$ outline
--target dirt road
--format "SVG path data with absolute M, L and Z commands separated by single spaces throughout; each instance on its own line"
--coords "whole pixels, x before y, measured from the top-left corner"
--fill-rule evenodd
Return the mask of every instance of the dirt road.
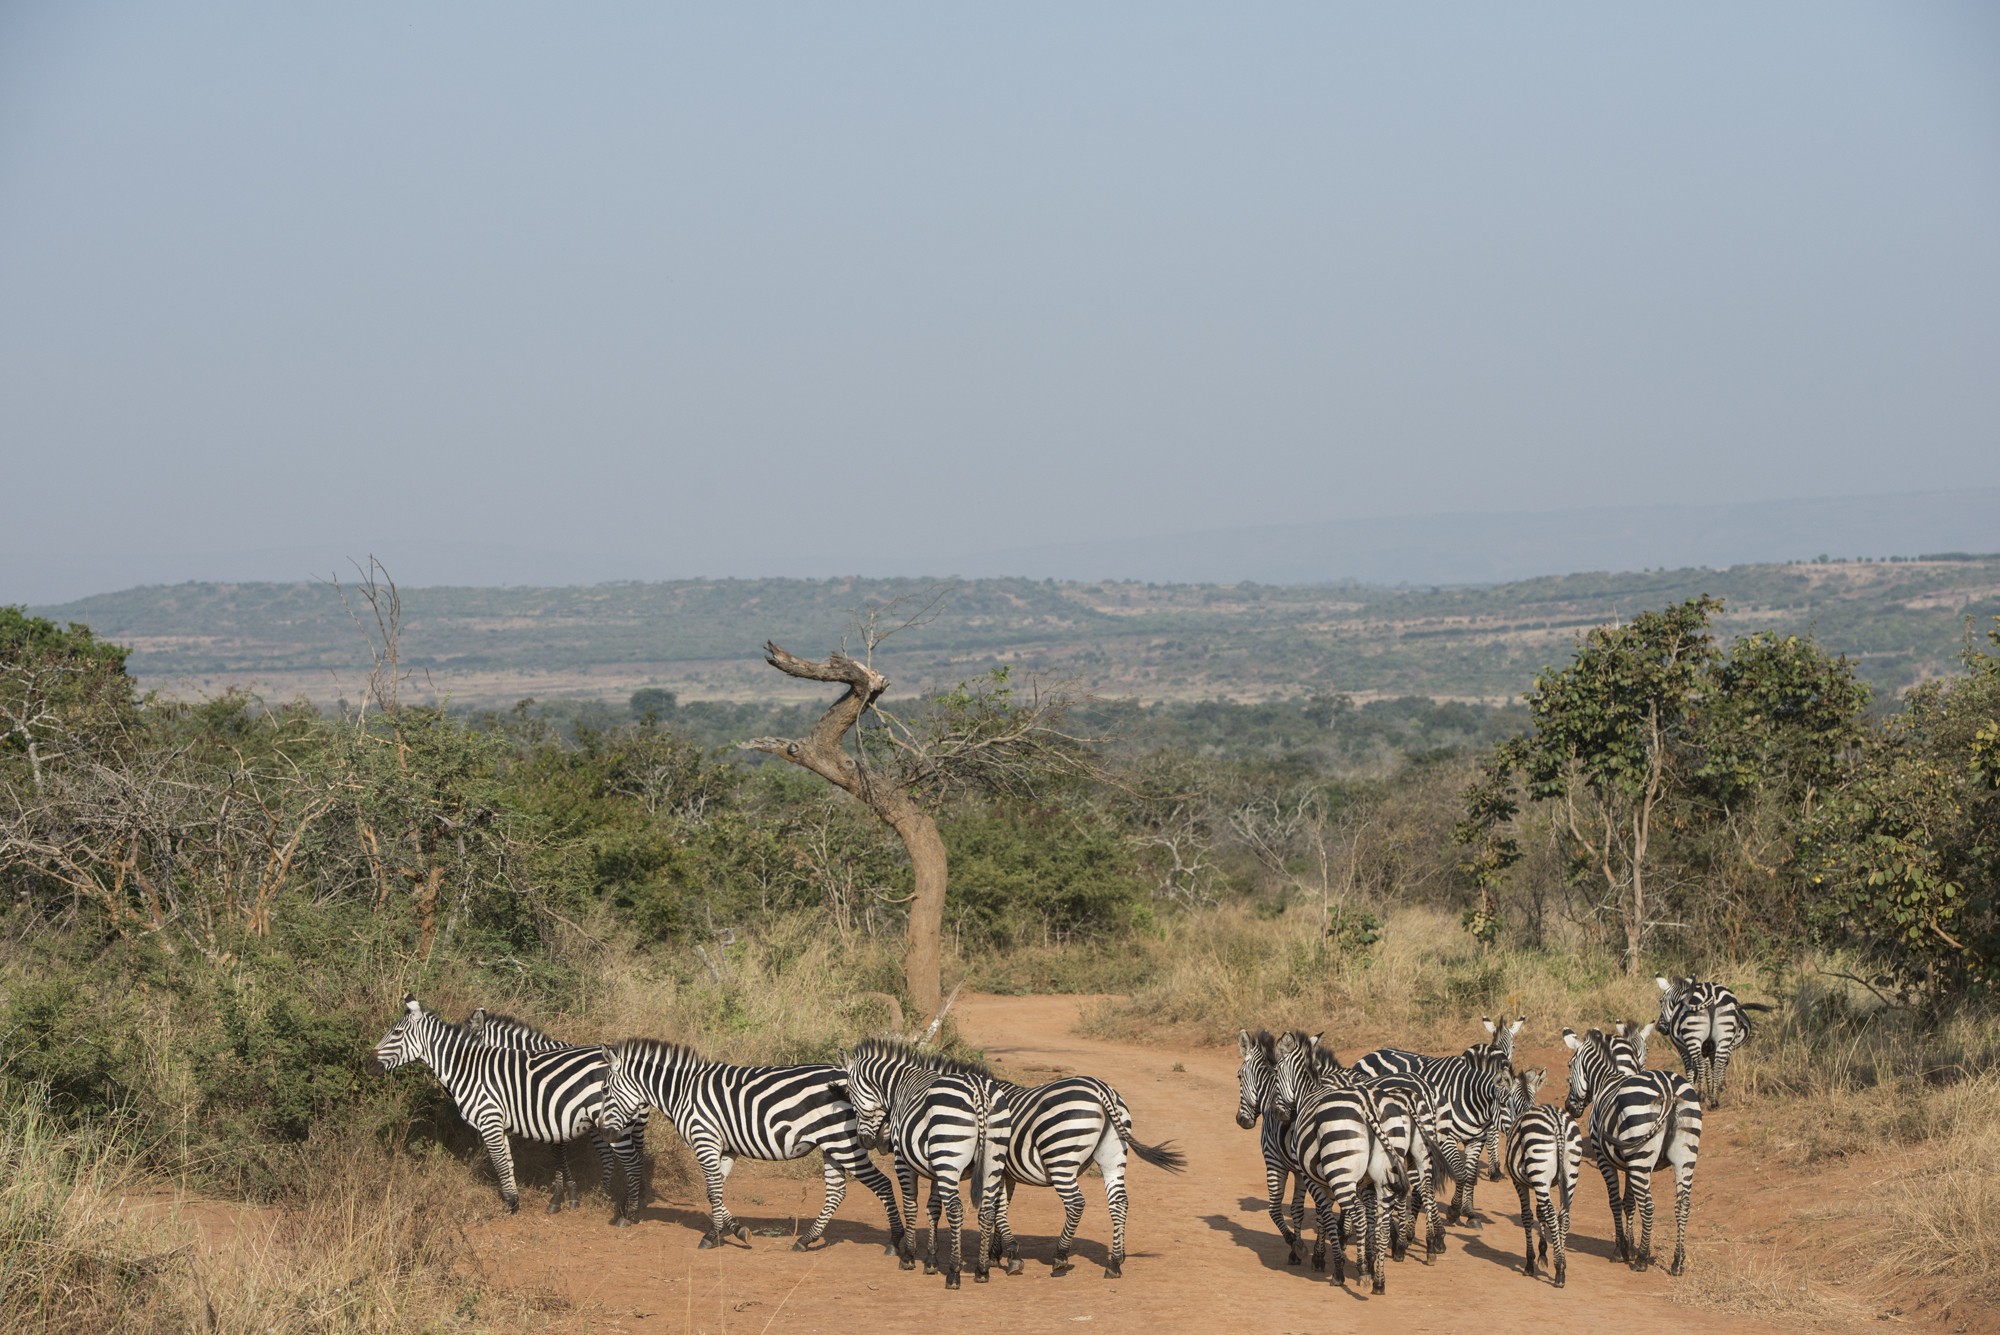
M 940 1278 L 900 1270 L 882 1251 L 887 1229 L 879 1202 L 855 1186 L 829 1229 L 833 1245 L 810 1255 L 789 1250 L 796 1217 L 816 1214 L 821 1189 L 816 1169 L 806 1178 L 743 1162 L 729 1183 L 731 1209 L 753 1227 L 782 1228 L 786 1237 L 754 1236 L 750 1248 L 695 1249 L 706 1215 L 697 1184 L 651 1206 L 638 1227 L 607 1228 L 601 1194 L 576 1212 L 550 1217 L 530 1208 L 477 1226 L 473 1234 L 491 1283 L 535 1296 L 558 1325 L 595 1330 L 702 1332 L 916 1331 L 971 1322 L 981 1330 L 1126 1332 L 1517 1331 L 1623 1326 L 1656 1332 L 1773 1329 L 1735 1315 L 1672 1303 L 1673 1280 L 1657 1269 L 1642 1275 L 1609 1261 L 1610 1220 L 1601 1180 L 1586 1167 L 1574 1220 L 1569 1285 L 1561 1291 L 1519 1273 L 1522 1240 L 1511 1183 L 1481 1182 L 1482 1228 L 1451 1227 L 1445 1255 L 1432 1267 L 1412 1258 L 1391 1267 L 1386 1296 L 1371 1297 L 1351 1279 L 1345 1291 L 1312 1272 L 1289 1266 L 1265 1211 L 1257 1136 L 1235 1127 L 1235 1051 L 1137 1047 L 1076 1037 L 1078 998 L 979 996 L 961 1001 L 960 1024 L 1004 1075 L 1030 1082 L 1078 1071 L 1105 1077 L 1127 1098 L 1141 1141 L 1175 1140 L 1188 1155 L 1188 1172 L 1176 1177 L 1134 1160 L 1128 1173 L 1132 1210 L 1124 1279 L 1101 1278 L 1109 1239 L 1100 1181 L 1090 1177 L 1076 1270 L 1052 1277 L 1047 1257 L 1062 1214 L 1052 1191 L 1022 1189 L 1012 1215 L 1028 1262 L 1025 1274 L 947 1293 Z M 1756 1196 L 1735 1170 L 1727 1109 L 1713 1121 L 1698 1174 L 1691 1236 L 1701 1265 L 1702 1243 L 1724 1235 Z M 1559 1049 L 1536 1049 L 1523 1062 L 1548 1065 L 1559 1088 Z M 1661 1214 L 1667 1236 L 1655 1249 L 1671 1254 L 1671 1196 Z

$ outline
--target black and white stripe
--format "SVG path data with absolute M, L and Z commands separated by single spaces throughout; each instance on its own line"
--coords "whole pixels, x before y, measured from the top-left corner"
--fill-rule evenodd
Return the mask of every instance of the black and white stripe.
M 900 1041 L 869 1038 L 844 1059 L 849 1088 L 863 1136 L 887 1142 L 897 1157 L 898 1174 L 911 1196 L 917 1175 L 931 1180 L 926 1274 L 937 1271 L 937 1240 L 940 1212 L 951 1231 L 950 1257 L 943 1267 L 947 1289 L 958 1289 L 963 1266 L 963 1204 L 958 1183 L 970 1176 L 978 1219 L 978 1241 L 973 1260 L 975 1281 L 989 1280 L 989 1235 L 1000 1225 L 997 1217 L 1005 1208 L 1002 1180 L 1013 1115 L 996 1079 L 982 1067 L 937 1056 Z M 906 1233 L 904 1258 L 906 1269 L 914 1246 Z
M 1655 981 L 1661 992 L 1659 1027 L 1674 1045 L 1691 1080 L 1706 1105 L 1717 1107 L 1722 1105 L 1728 1064 L 1732 1052 L 1752 1031 L 1748 1010 L 1768 1010 L 1768 1005 L 1741 1002 L 1729 988 L 1718 982 L 1701 982 L 1692 977 L 1673 978 L 1658 976 Z
M 608 1049 L 610 1071 L 604 1118 L 606 1131 L 615 1135 L 643 1120 L 647 1107 L 656 1108 L 673 1123 L 703 1171 L 712 1221 L 699 1246 L 719 1246 L 727 1233 L 746 1240 L 748 1229 L 723 1206 L 722 1189 L 735 1159 L 790 1160 L 820 1151 L 825 1192 L 821 1214 L 793 1246 L 804 1251 L 819 1242 L 846 1192 L 846 1178 L 851 1175 L 881 1198 L 888 1214 L 891 1251 L 902 1244 L 903 1231 L 893 1186 L 869 1156 L 843 1070 L 827 1065 L 749 1067 L 710 1061 L 677 1044 L 633 1038 Z
M 1271 1218 L 1287 1245 L 1287 1264 L 1301 1264 L 1300 1235 L 1303 1231 L 1304 1197 L 1311 1190 L 1318 1197 L 1320 1190 L 1305 1174 L 1291 1152 L 1289 1118 L 1276 1110 L 1276 1037 L 1267 1031 L 1239 1031 L 1240 1052 L 1238 1125 L 1245 1129 L 1258 1128 Z M 1328 1237 L 1322 1232 L 1312 1253 L 1314 1269 L 1323 1269 Z M 1327 1212 L 1324 1200 L 1316 1200 L 1316 1218 L 1324 1218 Z M 1290 1207 L 1286 1209 L 1285 1196 L 1288 1183 L 1292 1188 Z
M 1306 1036 L 1292 1031 L 1276 1040 L 1276 1111 L 1289 1119 L 1290 1155 L 1308 1178 L 1320 1187 L 1321 1233 L 1335 1236 L 1333 1282 L 1344 1284 L 1344 1241 L 1352 1235 L 1356 1243 L 1359 1273 L 1370 1276 L 1374 1294 L 1385 1293 L 1390 1218 L 1395 1202 L 1405 1194 L 1412 1143 L 1417 1134 L 1410 1109 L 1398 1093 L 1353 1085 L 1350 1074 Z M 1340 1208 L 1338 1231 L 1330 1216 L 1329 1200 Z
M 461 1028 L 422 1008 L 413 994 L 405 997 L 406 1014 L 372 1050 L 366 1064 L 371 1073 L 381 1074 L 413 1061 L 426 1064 L 453 1099 L 459 1112 L 486 1145 L 498 1176 L 501 1195 L 510 1213 L 518 1208 L 519 1195 L 508 1134 L 560 1146 L 597 1128 L 604 1108 L 606 1069 L 603 1049 L 565 1048 L 538 1053 L 487 1047 Z M 629 1190 L 637 1183 L 637 1163 L 621 1163 Z
M 1096 1163 L 1102 1176 L 1112 1227 L 1112 1245 L 1105 1271 L 1106 1278 L 1120 1278 L 1124 1259 L 1128 1201 L 1124 1180 L 1128 1149 L 1145 1162 L 1178 1173 L 1185 1167 L 1185 1157 L 1166 1144 L 1151 1147 L 1133 1139 L 1130 1110 L 1115 1089 L 1095 1077 L 1075 1076 L 1028 1088 L 996 1080 L 1012 1118 L 1004 1165 L 1004 1193 L 1009 1206 L 1018 1185 L 1053 1187 L 1064 1206 L 1065 1223 L 1053 1255 L 1053 1274 L 1066 1275 L 1073 1267 L 1069 1254 L 1085 1205 L 1079 1178 L 1090 1163 Z M 1007 1274 L 1017 1274 L 1022 1269 L 1017 1242 L 1008 1223 L 1008 1208 L 998 1210 L 992 1259 L 1005 1258 Z
M 1352 1068 L 1357 1079 L 1407 1074 L 1423 1084 L 1443 1135 L 1471 1152 L 1459 1154 L 1453 1175 L 1456 1185 L 1447 1218 L 1452 1222 L 1476 1220 L 1474 1193 L 1481 1163 L 1491 1151 L 1490 1176 L 1499 1176 L 1498 1136 L 1505 1130 L 1508 1106 L 1505 1095 L 1513 1077 L 1511 1054 L 1514 1037 L 1525 1021 L 1520 1018 L 1503 1028 L 1484 1018 L 1491 1042 L 1473 1044 L 1457 1056 L 1431 1056 L 1398 1049 L 1381 1049 L 1359 1058 Z
M 1617 1237 L 1618 1258 L 1643 1271 L 1651 1262 L 1652 1174 L 1670 1167 L 1676 1177 L 1676 1245 L 1669 1273 L 1679 1276 L 1685 1269 L 1685 1235 L 1702 1127 L 1702 1108 L 1692 1084 L 1676 1073 L 1640 1069 L 1635 1060 L 1615 1047 L 1616 1040 L 1595 1029 L 1581 1037 L 1566 1028 L 1563 1038 L 1572 1051 L 1568 1111 L 1573 1115 L 1589 1104 L 1591 1145 L 1606 1184 Z M 1633 1236 L 1635 1212 L 1638 1224 L 1636 1241 Z
M 1566 1252 L 1571 1210 L 1582 1159 L 1582 1135 L 1576 1122 L 1561 1106 L 1533 1103 L 1534 1095 L 1546 1078 L 1546 1071 L 1538 1067 L 1515 1077 L 1519 1100 L 1527 1105 L 1513 1120 L 1506 1147 L 1506 1168 L 1518 1191 L 1526 1240 L 1525 1274 L 1537 1275 L 1538 1231 L 1540 1260 L 1549 1262 L 1553 1251 L 1553 1283 L 1558 1288 L 1566 1284 Z
M 570 1049 L 587 1052 L 598 1062 L 606 1061 L 602 1047 L 566 1044 L 516 1017 L 478 1007 L 464 1022 L 464 1030 L 483 1046 L 533 1053 L 546 1053 Z M 625 1134 L 614 1139 L 600 1127 L 592 1127 L 591 1134 L 599 1156 L 603 1185 L 617 1206 L 613 1224 L 624 1227 L 635 1219 L 644 1185 L 628 1181 L 622 1192 L 613 1186 L 613 1166 L 643 1164 L 644 1116 L 631 1123 Z M 570 1159 L 570 1144 L 558 1145 L 558 1174 L 548 1210 L 552 1214 L 561 1209 L 565 1198 L 572 1209 L 579 1203 L 579 1178 Z

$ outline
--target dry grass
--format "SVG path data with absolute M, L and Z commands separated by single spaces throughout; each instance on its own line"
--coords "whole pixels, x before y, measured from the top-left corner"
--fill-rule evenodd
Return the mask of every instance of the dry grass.
M 1551 1043 L 1564 1025 L 1582 1027 L 1629 1015 L 1649 1020 L 1658 1010 L 1658 993 L 1650 978 L 1630 979 L 1578 953 L 1500 949 L 1484 953 L 1447 913 L 1415 908 L 1392 911 L 1372 949 L 1342 949 L 1321 943 L 1317 909 L 1296 909 L 1274 919 L 1235 907 L 1174 919 L 1155 948 L 1156 964 L 1151 980 L 1126 997 L 1101 1004 L 1087 1019 L 1091 1033 L 1144 1040 L 1168 1037 L 1210 1043 L 1228 1042 L 1242 1026 L 1324 1028 L 1336 1047 L 1351 1046 L 1351 1036 L 1394 1036 L 1399 1043 L 1443 1051 L 1463 1046 L 1480 1015 L 1529 1017 L 1524 1043 Z
M 1878 1233 L 1871 1241 L 1879 1278 L 1940 1280 L 1948 1297 L 2000 1304 L 2000 1186 L 1986 1166 L 1994 1110 L 2000 1107 L 2000 1074 L 1992 1070 L 1932 1092 L 1922 1104 L 1927 1133 L 1925 1167 L 1882 1184 L 1883 1202 Z
M 1853 1296 L 1817 1279 L 1808 1265 L 1770 1244 L 1724 1242 L 1691 1245 L 1688 1270 L 1669 1290 L 1670 1301 L 1684 1306 L 1750 1316 L 1782 1324 L 1807 1327 L 1850 1325 L 1868 1313 Z
M 295 1153 L 295 1192 L 283 1207 L 226 1206 L 178 1199 L 134 1171 L 134 1149 L 104 1127 L 68 1128 L 49 1116 L 33 1091 L 13 1090 L 0 1140 L 0 1329 L 43 1332 L 123 1330 L 239 1332 L 506 1330 L 521 1327 L 510 1300 L 487 1294 L 466 1266 L 470 1253 L 457 1227 L 479 1187 L 458 1164 L 436 1153 L 417 1158 L 393 1155 L 366 1143 L 308 1144 Z

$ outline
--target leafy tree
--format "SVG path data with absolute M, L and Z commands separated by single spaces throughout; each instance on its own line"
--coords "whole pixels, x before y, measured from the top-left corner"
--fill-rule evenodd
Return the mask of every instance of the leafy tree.
M 1852 778 L 1829 797 L 1811 822 L 1808 850 L 1817 931 L 1822 940 L 1855 948 L 1878 971 L 1875 984 L 1896 989 L 1934 1010 L 1961 995 L 1990 992 L 2000 978 L 2000 766 L 2000 655 L 1971 651 L 1966 678 L 1920 685 L 1863 751 Z M 1991 634 L 2000 648 L 2000 629 Z
M 1639 613 L 1630 623 L 1594 628 L 1583 636 L 1570 666 L 1540 674 L 1526 697 L 1534 730 L 1514 749 L 1532 801 L 1552 804 L 1575 865 L 1602 883 L 1603 905 L 1622 923 L 1626 972 L 1639 973 L 1649 915 L 1646 875 L 1656 819 L 1676 777 L 1669 762 L 1707 688 L 1706 673 L 1716 654 L 1707 624 L 1721 601 L 1704 595 L 1662 610 Z
M 42 788 L 46 766 L 130 720 L 135 704 L 134 687 L 124 668 L 129 649 L 98 639 L 88 627 L 74 622 L 65 629 L 43 618 L 28 616 L 22 608 L 0 606 L 0 751 L 25 756 L 32 786 Z

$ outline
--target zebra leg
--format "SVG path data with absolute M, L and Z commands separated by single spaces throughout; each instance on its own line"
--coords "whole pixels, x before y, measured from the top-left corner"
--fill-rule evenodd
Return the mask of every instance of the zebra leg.
M 1288 1246 L 1287 1265 L 1300 1265 L 1298 1248 L 1303 1226 L 1303 1206 L 1304 1176 L 1296 1176 L 1292 1209 L 1293 1226 L 1288 1226 L 1284 1211 L 1284 1185 L 1287 1171 L 1267 1158 L 1266 1165 L 1267 1193 L 1269 1203 L 1270 1217 Z
M 822 1210 L 810 1229 L 794 1242 L 794 1250 L 809 1250 L 820 1241 L 827 1226 L 846 1194 L 846 1172 L 830 1155 L 822 1153 L 822 1170 L 825 1192 Z
M 636 1133 L 618 1139 L 601 1141 L 599 1145 L 607 1194 L 610 1190 L 612 1160 L 616 1160 L 622 1177 L 623 1193 L 617 1200 L 612 1226 L 625 1227 L 635 1223 L 641 1204 L 642 1161 L 638 1147 L 639 1141 Z
M 747 1228 L 733 1219 L 723 1204 L 723 1188 L 732 1160 L 721 1154 L 715 1144 L 703 1137 L 700 1143 L 691 1145 L 703 1173 L 711 1212 L 711 1229 L 705 1233 L 698 1245 L 699 1250 L 722 1245 L 725 1234 L 734 1231 L 739 1238 L 747 1238 Z
M 1537 1275 L 1535 1243 L 1535 1212 L 1529 1186 L 1525 1180 L 1517 1178 L 1515 1183 L 1521 1209 L 1521 1218 L 1526 1240 L 1526 1258 L 1523 1273 L 1531 1278 Z
M 1425 1260 L 1427 1265 L 1444 1251 L 1445 1233 L 1436 1195 L 1434 1177 L 1428 1170 L 1418 1175 L 1417 1186 L 1426 1221 Z
M 1600 1149 L 1596 1159 L 1607 1188 L 1610 1210 L 1616 1234 L 1616 1248 L 1614 1263 L 1630 1261 L 1630 1254 L 1627 1236 L 1625 1206 L 1622 1197 L 1617 1168 L 1605 1153 Z
M 1338 1200 L 1338 1214 L 1323 1196 L 1320 1205 L 1323 1240 L 1330 1234 L 1332 1245 L 1332 1269 L 1331 1282 L 1345 1288 L 1345 1254 L 1347 1225 L 1351 1202 L 1344 1198 Z
M 1692 1179 L 1695 1165 L 1690 1163 L 1675 1166 L 1676 1188 L 1675 1214 L 1676 1222 L 1676 1243 L 1669 1274 L 1678 1277 L 1684 1273 L 1686 1260 L 1685 1245 L 1686 1228 L 1691 1208 Z
M 838 1161 L 840 1168 L 874 1193 L 885 1204 L 890 1238 L 885 1254 L 900 1253 L 905 1230 L 895 1187 L 864 1149 L 850 1155 L 843 1155 Z
M 1126 1233 L 1128 1209 L 1128 1197 L 1125 1182 L 1124 1145 L 1114 1137 L 1115 1165 L 1100 1157 L 1099 1164 L 1105 1184 L 1105 1191 L 1112 1230 L 1112 1248 L 1104 1277 L 1114 1279 L 1122 1276 L 1122 1268 L 1126 1255 Z M 1077 1211 L 1080 1215 L 1082 1207 L 1080 1191 Z
M 960 1288 L 963 1265 L 963 1227 L 964 1219 L 963 1202 L 957 1182 L 948 1183 L 942 1177 L 934 1179 L 933 1218 L 936 1214 L 937 1191 L 944 1191 L 943 1205 L 945 1221 L 951 1231 L 951 1243 L 949 1260 L 945 1272 L 945 1288 L 954 1290 Z
M 904 1221 L 903 1242 L 899 1252 L 899 1268 L 905 1270 L 916 1268 L 916 1238 L 920 1228 L 917 1208 L 919 1185 L 914 1167 L 899 1153 L 894 1158 L 894 1167 L 901 1193 L 901 1212 Z
M 550 1201 L 545 1212 L 551 1214 L 559 1213 L 564 1207 L 564 1199 L 573 1171 L 569 1161 L 569 1146 L 567 1142 L 556 1145 L 556 1170 Z
M 1368 1217 L 1371 1283 L 1371 1292 L 1377 1296 L 1386 1292 L 1386 1252 L 1393 1204 L 1383 1188 L 1377 1186 L 1368 1190 L 1364 1199 Z
M 1007 1178 L 1001 1190 L 1001 1202 L 1004 1207 L 995 1212 L 993 1237 L 988 1255 L 994 1261 L 1004 1261 L 1006 1273 L 1012 1275 L 1020 1274 L 1024 1267 L 1020 1259 L 1018 1238 L 1011 1229 L 1011 1203 L 1018 1186 L 1015 1180 Z
M 1654 1207 L 1651 1188 L 1651 1172 L 1643 1167 L 1634 1167 L 1628 1174 L 1628 1202 L 1636 1198 L 1640 1227 L 1640 1231 L 1633 1268 L 1642 1271 L 1648 1269 L 1652 1261 L 1651 1236 L 1654 1219 Z
M 1550 1251 L 1553 1244 L 1553 1279 L 1556 1287 L 1563 1287 L 1566 1278 L 1565 1249 L 1564 1242 L 1558 1230 L 1558 1215 L 1551 1197 L 1545 1192 L 1538 1191 L 1536 1205 L 1542 1236 L 1541 1242 L 1542 1260 L 1551 1261 Z
M 1553 1211 L 1556 1226 L 1555 1237 L 1555 1287 L 1564 1287 L 1566 1280 L 1566 1261 L 1567 1241 L 1570 1224 L 1570 1196 L 1565 1192 L 1560 1208 Z
M 479 1126 L 479 1134 L 487 1149 L 498 1179 L 500 1191 L 507 1213 L 518 1212 L 519 1196 L 511 1150 L 506 1131 L 500 1117 L 496 1116 Z
M 1478 1157 L 1487 1161 L 1486 1173 L 1490 1180 L 1498 1182 L 1502 1178 L 1499 1117 L 1495 1115 L 1488 1118 Z M 1474 1170 L 1476 1176 L 1479 1168 L 1479 1161 L 1475 1159 Z
M 1304 1182 L 1314 1201 L 1316 1234 L 1311 1256 L 1311 1268 L 1323 1273 L 1326 1269 L 1329 1238 L 1333 1238 L 1336 1256 L 1340 1254 L 1337 1218 L 1334 1214 L 1332 1204 L 1324 1189 L 1301 1176 L 1300 1181 Z M 1303 1223 L 1301 1219 L 1300 1230 L 1302 1237 Z
M 926 1256 L 923 1273 L 929 1275 L 938 1273 L 938 1237 L 941 1217 L 944 1206 L 942 1179 L 934 1177 L 931 1181 L 931 1188 L 928 1198 L 928 1227 Z

